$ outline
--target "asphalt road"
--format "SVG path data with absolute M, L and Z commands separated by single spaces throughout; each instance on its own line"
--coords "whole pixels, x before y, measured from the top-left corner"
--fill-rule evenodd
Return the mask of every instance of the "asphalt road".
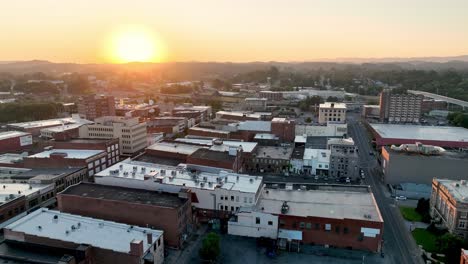
M 424 263 L 420 256 L 419 249 L 407 228 L 405 226 L 403 218 L 399 212 L 398 207 L 393 198 L 385 196 L 385 185 L 381 180 L 381 175 L 378 171 L 380 170 L 375 157 L 368 153 L 372 150 L 366 129 L 358 120 L 358 116 L 354 115 L 348 115 L 348 132 L 358 146 L 359 150 L 360 162 L 366 176 L 365 182 L 370 185 L 384 221 L 384 236 L 383 251 L 387 259 L 388 263 L 402 264 L 409 263 Z

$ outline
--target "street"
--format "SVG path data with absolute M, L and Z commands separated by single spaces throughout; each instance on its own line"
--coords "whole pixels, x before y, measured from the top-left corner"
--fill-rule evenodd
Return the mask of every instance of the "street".
M 389 259 L 391 263 L 423 263 L 418 247 L 412 237 L 406 226 L 397 206 L 392 198 L 385 196 L 385 185 L 382 181 L 379 173 L 377 173 L 379 169 L 375 156 L 368 154 L 373 150 L 370 143 L 366 129 L 359 121 L 359 116 L 348 114 L 348 130 L 349 136 L 353 138 L 359 150 L 360 164 L 366 175 L 365 183 L 370 185 L 381 213 L 384 220 L 384 237 L 383 250 L 385 257 Z

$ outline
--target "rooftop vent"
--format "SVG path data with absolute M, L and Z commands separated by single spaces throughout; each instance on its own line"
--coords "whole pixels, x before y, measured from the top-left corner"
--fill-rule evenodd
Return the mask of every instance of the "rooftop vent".
M 249 180 L 251 184 L 252 183 L 254 182 L 254 179 L 251 179 Z
M 37 226 L 38 230 L 42 230 L 42 226 L 38 225 L 40 226 Z
M 289 206 L 286 201 L 284 201 L 282 206 L 281 209 L 281 213 L 283 214 L 287 214 L 289 211 Z

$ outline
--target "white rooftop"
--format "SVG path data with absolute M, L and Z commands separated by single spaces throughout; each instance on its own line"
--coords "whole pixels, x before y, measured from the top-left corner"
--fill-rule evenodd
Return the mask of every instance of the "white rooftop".
M 6 153 L 4 154 L 0 154 L 0 163 L 7 164 L 11 164 L 17 162 L 22 161 L 25 156 L 27 156 L 27 155 L 12 153 Z
M 27 196 L 31 194 L 39 191 L 48 187 L 53 188 L 52 184 L 49 185 L 45 184 L 35 184 L 15 183 L 0 183 L 0 205 L 9 201 L 17 198 L 21 196 Z
M 460 127 L 440 126 L 431 126 L 409 125 L 387 124 L 369 124 L 382 138 L 403 139 L 427 140 L 448 141 L 468 141 L 468 129 Z
M 77 124 L 60 125 L 58 126 L 49 127 L 42 129 L 41 128 L 41 132 L 45 131 L 46 132 L 52 132 L 54 133 L 61 132 L 69 130 L 72 130 L 80 127 L 84 124 L 79 123 Z
M 294 142 L 297 143 L 306 143 L 307 141 L 307 136 L 301 135 L 296 135 L 295 138 Z
M 209 132 L 216 133 L 227 134 L 231 133 L 229 131 L 219 130 L 207 128 L 195 127 L 191 127 L 190 130 L 199 131 Z
M 259 139 L 274 140 L 279 138 L 276 135 L 268 133 L 259 133 L 254 136 L 254 139 Z
M 346 109 L 346 104 L 344 103 L 325 102 L 325 103 L 319 105 L 319 108 L 329 108 L 342 109 Z
M 354 140 L 351 138 L 331 138 L 327 140 L 327 145 L 333 144 L 348 145 L 354 145 Z
M 36 128 L 54 126 L 56 126 L 64 124 L 72 124 L 76 123 L 87 124 L 93 123 L 91 121 L 84 119 L 82 119 L 77 116 L 73 116 L 73 117 L 62 118 L 54 119 L 42 120 L 26 122 L 16 123 L 9 124 L 9 126 L 18 127 L 25 129 Z
M 18 232 L 22 232 L 29 235 L 48 238 L 78 244 L 87 244 L 99 248 L 107 249 L 119 252 L 130 253 L 130 243 L 135 240 L 143 241 L 143 252 L 146 252 L 151 245 L 147 243 L 147 233 L 153 234 L 153 243 L 158 240 L 164 231 L 155 230 L 148 228 L 137 227 L 119 223 L 97 219 L 59 212 L 42 208 L 31 213 L 7 226 L 6 228 Z M 53 218 L 57 216 L 56 220 Z
M 318 162 L 323 163 L 328 163 L 330 162 L 330 158 L 331 150 L 321 149 L 316 149 L 306 148 L 304 151 L 303 159 L 306 160 L 316 159 Z
M 104 153 L 104 151 L 100 150 L 90 150 L 68 149 L 53 149 L 45 151 L 29 156 L 31 158 L 49 158 L 51 154 L 62 154 L 62 153 L 66 154 L 66 158 L 69 159 L 86 159 L 102 153 Z
M 239 122 L 238 124 L 234 124 L 235 127 L 237 125 L 237 129 L 240 130 L 256 131 L 267 132 L 271 132 L 271 122 L 267 121 L 246 121 L 242 122 Z
M 5 132 L 0 132 L 0 140 L 2 140 L 6 139 L 19 137 L 24 136 L 30 135 L 30 133 L 28 133 L 20 131 L 7 131 Z
M 246 112 L 238 111 L 219 111 L 215 113 L 218 115 L 228 115 L 242 117 L 256 118 L 259 119 L 261 118 L 261 114 L 255 113 Z
M 371 192 L 364 191 L 338 190 L 292 190 L 270 189 L 264 189 L 262 195 L 257 204 L 257 208 L 263 208 L 264 212 L 280 215 L 284 200 L 289 206 L 289 211 L 285 214 L 304 217 L 318 217 L 340 219 L 353 219 L 374 221 L 383 222 L 381 215 L 374 198 Z
M 159 142 L 147 147 L 147 149 L 152 150 L 164 152 L 179 153 L 179 154 L 190 155 L 196 151 L 201 148 L 207 148 L 200 145 L 193 145 L 176 142 Z
M 442 185 L 445 187 L 455 200 L 460 201 L 458 202 L 468 203 L 468 185 L 466 181 L 464 180 L 460 181 L 460 180 L 437 179 L 434 180 L 436 180 Z
M 178 138 L 174 141 L 180 142 L 210 146 L 211 151 L 212 150 L 219 151 L 227 151 L 229 147 L 242 147 L 244 153 L 245 152 L 249 152 L 249 153 L 253 151 L 257 145 L 257 143 L 255 142 L 233 141 L 221 140 L 222 141 L 222 145 L 214 145 L 213 143 L 213 139 L 205 139 L 183 138 Z
M 134 161 L 127 159 L 95 174 L 95 177 L 110 177 L 127 178 L 130 180 L 145 180 L 153 182 L 157 180 L 161 181 L 161 184 L 172 185 L 188 188 L 193 188 L 211 190 L 218 188 L 228 190 L 235 190 L 250 193 L 256 193 L 260 187 L 262 182 L 262 177 L 239 174 L 222 171 L 218 173 L 206 173 L 208 172 L 192 173 L 188 172 L 182 165 L 176 167 L 144 162 Z M 218 184 L 219 178 L 223 180 Z

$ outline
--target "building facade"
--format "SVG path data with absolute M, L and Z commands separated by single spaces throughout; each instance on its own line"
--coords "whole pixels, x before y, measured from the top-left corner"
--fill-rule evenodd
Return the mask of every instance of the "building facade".
M 463 239 L 468 239 L 468 198 L 468 187 L 465 180 L 458 181 L 441 179 L 434 178 L 432 182 L 432 192 L 430 202 L 430 214 L 436 222 L 444 227 L 451 233 L 458 236 Z
M 119 138 L 120 153 L 124 155 L 132 155 L 142 150 L 147 147 L 147 130 L 145 122 L 139 124 L 138 118 L 131 118 L 112 116 L 107 116 L 105 117 L 95 118 L 95 123 L 82 126 L 79 131 L 80 138 L 87 138 L 108 139 Z
M 8 131 L 4 132 L 0 132 L 0 154 L 3 153 L 26 150 L 32 147 L 33 141 L 32 136 L 30 133 L 19 131 Z
M 334 139 L 329 139 L 327 143 L 327 147 L 330 151 L 330 157 L 329 176 L 336 178 L 345 177 L 352 179 L 356 179 L 359 174 L 359 170 L 358 166 L 359 160 L 358 150 L 352 138 L 343 139 L 339 138 Z
M 113 96 L 102 96 L 88 95 L 90 96 L 80 97 L 77 103 L 78 114 L 84 118 L 90 120 L 94 120 L 99 117 L 108 116 L 116 116 L 115 109 L 115 100 Z
M 319 118 L 318 120 L 319 124 L 327 124 L 328 122 L 341 123 L 345 123 L 346 121 L 346 104 L 342 103 L 341 103 L 325 102 L 327 103 L 320 104 L 319 107 Z
M 420 121 L 423 100 L 424 96 L 420 95 L 408 94 L 392 94 L 390 90 L 383 90 L 380 95 L 380 122 L 412 123 L 416 123 Z

